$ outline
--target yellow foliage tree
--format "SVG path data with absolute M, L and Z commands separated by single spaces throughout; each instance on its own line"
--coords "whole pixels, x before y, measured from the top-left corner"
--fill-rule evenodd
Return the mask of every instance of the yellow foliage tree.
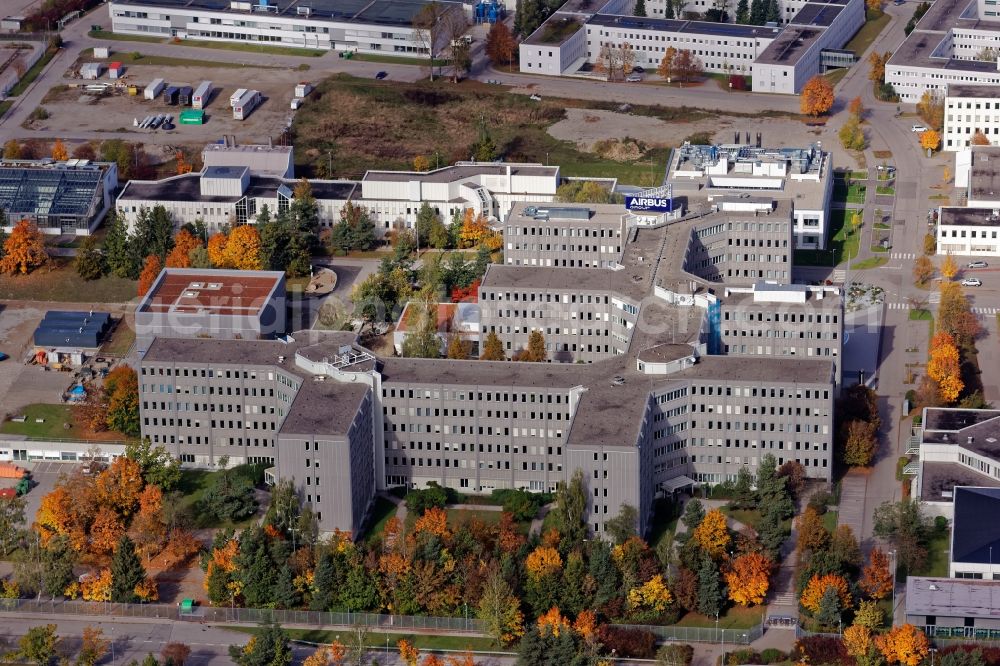
M 584 640 L 589 641 L 594 637 L 597 624 L 597 619 L 594 611 L 588 609 L 580 612 L 573 624 L 573 630 L 581 636 Z
M 771 560 L 759 552 L 749 552 L 738 557 L 734 560 L 730 569 L 725 575 L 725 579 L 729 588 L 729 598 L 736 603 L 744 606 L 748 606 L 763 603 L 769 588 L 769 578 L 772 566 Z
M 145 603 L 154 602 L 159 599 L 158 592 L 158 587 L 154 580 L 147 576 L 144 580 L 135 586 L 134 592 L 140 601 Z
M 444 509 L 437 507 L 430 507 L 414 524 L 413 533 L 428 532 L 444 540 L 449 534 L 447 523 L 447 515 Z
M 476 215 L 474 209 L 465 209 L 463 221 L 459 233 L 459 247 L 466 248 L 476 247 L 482 243 L 489 245 L 493 242 L 497 234 L 490 226 L 486 219 L 481 215 Z M 491 250 L 496 248 L 490 247 Z
M 726 522 L 726 516 L 718 509 L 711 509 L 705 516 L 701 522 L 694 530 L 693 537 L 699 546 L 714 559 L 721 557 L 725 552 L 730 543 L 731 539 Z
M 423 155 L 416 155 L 413 160 L 413 167 L 415 171 L 422 172 L 428 171 L 430 167 L 430 163 L 428 158 Z
M 110 601 L 111 593 L 112 578 L 110 569 L 103 569 L 96 575 L 92 574 L 86 575 L 81 583 L 81 594 L 83 599 L 89 601 Z
M 928 655 L 930 646 L 928 640 L 923 631 L 910 624 L 905 624 L 895 627 L 887 633 L 875 637 L 874 642 L 889 664 L 899 663 L 905 666 L 918 666 Z
M 935 151 L 940 144 L 940 135 L 938 131 L 931 129 L 920 133 L 919 138 L 921 147 L 926 150 Z
M 645 610 L 657 613 L 663 613 L 671 602 L 673 598 L 661 574 L 657 574 L 641 586 L 633 588 L 627 593 L 627 603 L 630 610 Z
M 803 114 L 815 117 L 826 113 L 832 108 L 834 101 L 834 94 L 832 86 L 827 79 L 819 75 L 815 75 L 804 85 L 800 98 L 800 109 Z
M 69 159 L 69 153 L 64 143 L 61 139 L 56 139 L 52 146 L 51 153 L 52 159 L 56 161 L 65 161 Z
M 225 250 L 226 264 L 240 270 L 259 270 L 263 268 L 263 264 L 261 256 L 261 236 L 254 225 L 245 224 L 236 227 L 230 233 L 226 242 Z
M 227 239 L 226 233 L 218 232 L 210 237 L 208 241 L 207 248 L 209 259 L 215 268 L 227 268 L 231 267 L 227 264 L 228 258 L 226 251 Z
M 815 613 L 819 610 L 820 601 L 828 588 L 833 587 L 837 593 L 843 608 L 850 608 L 852 604 L 848 582 L 843 577 L 837 574 L 827 574 L 823 575 L 815 574 L 809 581 L 800 599 L 802 606 Z
M 867 627 L 855 624 L 843 631 L 843 642 L 849 655 L 857 659 L 866 657 L 874 646 L 871 630 Z
M 42 235 L 35 224 L 26 219 L 22 219 L 15 224 L 10 234 L 5 240 L 3 248 L 3 255 L 0 259 L 0 273 L 17 273 L 26 274 L 47 263 L 49 258 L 46 252 Z
M 957 263 L 949 253 L 942 262 L 940 269 L 942 276 L 949 280 L 953 280 L 959 271 Z
M 545 634 L 550 633 L 554 636 L 558 637 L 561 632 L 570 630 L 570 622 L 562 615 L 557 607 L 553 606 L 550 610 L 540 616 L 537 621 L 540 633 Z
M 958 348 L 952 336 L 945 331 L 938 331 L 932 338 L 930 346 L 930 356 L 927 367 L 928 376 L 938 384 L 940 398 L 947 403 L 952 403 L 956 401 L 964 386 L 961 374 Z
M 876 600 L 884 598 L 892 591 L 893 582 L 888 558 L 884 551 L 876 547 L 871 551 L 868 565 L 864 567 L 859 586 L 869 597 Z
M 562 559 L 560 553 L 554 547 L 542 545 L 538 547 L 528 555 L 525 564 L 528 575 L 537 580 L 559 572 L 562 567 Z

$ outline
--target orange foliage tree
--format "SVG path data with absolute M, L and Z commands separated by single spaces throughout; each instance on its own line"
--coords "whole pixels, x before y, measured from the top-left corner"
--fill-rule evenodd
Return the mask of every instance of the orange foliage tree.
M 219 232 L 210 237 L 207 244 L 207 252 L 210 261 L 215 268 L 231 268 L 228 264 L 228 257 L 226 252 L 227 238 L 226 234 Z
M 537 580 L 559 572 L 562 566 L 562 558 L 558 551 L 554 547 L 542 545 L 538 547 L 529 554 L 525 562 L 526 570 L 529 576 Z
M 15 224 L 11 232 L 4 242 L 3 255 L 0 259 L 0 273 L 17 273 L 26 274 L 37 268 L 46 264 L 49 258 L 46 252 L 42 235 L 35 224 L 26 219 L 22 219 Z
M 918 666 L 928 655 L 930 646 L 927 638 L 923 631 L 910 624 L 904 624 L 893 628 L 889 632 L 875 637 L 874 642 L 889 664 L 899 663 L 905 666 Z
M 168 255 L 167 254 L 165 265 L 171 268 L 187 268 L 191 267 L 190 254 L 191 250 L 202 247 L 202 241 L 191 233 L 186 229 L 182 229 L 175 235 L 174 242 L 174 247 Z
M 938 131 L 930 129 L 920 133 L 919 138 L 921 147 L 926 150 L 936 151 L 940 144 L 940 135 Z
M 190 173 L 193 169 L 192 165 L 186 161 L 183 151 L 178 151 L 175 155 L 177 167 L 177 174 L 182 175 Z
M 824 526 L 818 512 L 812 507 L 808 507 L 798 519 L 798 533 L 797 548 L 800 553 L 808 551 L 816 552 L 823 549 L 830 540 L 830 535 Z
M 809 581 L 800 599 L 802 606 L 815 613 L 819 610 L 820 601 L 827 589 L 833 587 L 836 591 L 843 608 L 850 608 L 852 604 L 848 582 L 841 576 L 837 574 L 827 574 L 823 575 L 815 574 Z
M 940 397 L 945 403 L 952 403 L 956 401 L 964 386 L 961 376 L 959 354 L 957 346 L 952 335 L 945 331 L 938 331 L 932 338 L 930 346 L 930 356 L 927 367 L 928 376 L 938 383 L 938 389 Z
M 259 270 L 263 268 L 263 264 L 261 256 L 261 236 L 254 225 L 245 224 L 236 227 L 231 231 L 226 242 L 225 250 L 226 264 L 231 267 L 241 270 Z
M 106 556 L 111 554 L 125 530 L 124 525 L 118 515 L 109 506 L 102 506 L 93 520 L 90 531 L 90 550 L 96 554 Z
M 729 599 L 743 606 L 748 606 L 763 603 L 769 587 L 769 578 L 772 566 L 771 560 L 761 553 L 755 552 L 749 552 L 738 557 L 734 560 L 729 570 L 725 575 L 725 579 L 729 587 Z
M 97 574 L 86 575 L 81 583 L 81 594 L 84 600 L 91 601 L 110 601 L 111 593 L 112 578 L 110 569 L 103 569 Z
M 56 161 L 65 161 L 69 159 L 69 153 L 64 143 L 61 139 L 56 139 L 52 146 L 51 153 L 52 159 Z
M 498 233 L 492 229 L 486 219 L 481 215 L 476 215 L 474 209 L 466 208 L 464 214 L 463 222 L 459 232 L 459 247 L 464 248 L 478 247 L 481 243 L 485 245 L 491 250 L 498 250 L 502 245 L 502 239 Z
M 120 456 L 96 477 L 95 484 L 98 500 L 112 508 L 119 514 L 126 517 L 131 515 L 139 504 L 140 494 L 144 486 L 141 467 L 138 463 L 124 456 Z
M 871 598 L 878 600 L 887 597 L 892 590 L 893 585 L 888 558 L 884 551 L 876 547 L 871 552 L 869 562 L 864 568 L 859 584 L 863 592 Z
M 149 291 L 162 269 L 162 265 L 158 256 L 154 254 L 151 254 L 146 257 L 138 282 L 138 295 L 140 298 L 146 295 Z
M 977 129 L 973 135 L 970 141 L 970 145 L 977 146 L 986 146 L 990 145 L 990 140 L 982 131 Z
M 868 627 L 856 624 L 849 627 L 843 631 L 842 639 L 849 655 L 857 659 L 860 665 L 862 659 L 866 658 L 872 650 L 874 643 L 871 631 Z
M 400 657 L 407 666 L 416 666 L 420 655 L 419 649 L 405 639 L 398 640 L 397 646 L 400 654 Z
M 573 624 L 573 630 L 581 636 L 586 641 L 591 641 L 594 637 L 597 626 L 597 619 L 594 611 L 587 609 L 579 613 Z
M 550 610 L 540 616 L 537 621 L 540 633 L 545 634 L 550 633 L 554 636 L 558 637 L 560 633 L 570 630 L 570 622 L 562 615 L 557 607 L 552 607 Z
M 730 543 L 731 539 L 726 522 L 726 516 L 718 509 L 713 509 L 706 513 L 705 517 L 693 532 L 693 537 L 698 545 L 714 559 L 721 557 Z
M 425 532 L 435 535 L 444 540 L 449 534 L 447 522 L 447 514 L 444 509 L 437 507 L 430 507 L 415 523 L 413 529 L 414 534 Z
M 815 75 L 805 84 L 800 97 L 800 109 L 803 114 L 815 117 L 826 113 L 832 108 L 834 101 L 834 94 L 832 86 L 827 79 L 820 75 Z

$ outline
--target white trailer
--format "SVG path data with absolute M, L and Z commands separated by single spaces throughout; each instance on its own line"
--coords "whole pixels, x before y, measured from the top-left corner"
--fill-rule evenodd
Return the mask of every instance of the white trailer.
M 235 120 L 245 120 L 260 103 L 263 99 L 260 92 L 256 90 L 248 90 L 236 103 L 233 109 L 233 116 Z
M 195 109 L 203 109 L 206 107 L 210 100 L 212 92 L 212 81 L 203 81 L 196 89 L 193 94 L 191 102 L 191 106 Z
M 301 82 L 295 86 L 294 95 L 295 98 L 303 98 L 308 96 L 312 92 L 314 88 L 312 84 L 308 82 Z
M 248 89 L 237 89 L 230 97 L 230 106 L 235 108 L 236 104 L 248 91 Z
M 165 86 L 165 80 L 161 78 L 157 78 L 147 85 L 144 91 L 144 98 L 148 100 L 155 100 L 159 95 Z

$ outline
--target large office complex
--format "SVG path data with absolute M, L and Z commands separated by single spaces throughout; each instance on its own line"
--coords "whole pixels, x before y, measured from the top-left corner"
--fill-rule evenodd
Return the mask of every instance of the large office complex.
M 430 46 L 426 31 L 415 29 L 412 21 L 426 3 L 422 0 L 311 0 L 306 3 L 289 0 L 194 0 L 179 3 L 169 0 L 115 0 L 107 4 L 113 32 L 157 37 L 269 44 L 294 47 L 380 54 L 427 54 Z M 444 29 L 434 32 L 434 53 L 446 47 L 449 38 Z M 443 2 L 439 5 L 464 20 L 465 14 L 461 3 Z
M 1000 146 L 970 146 L 959 148 L 955 155 L 955 187 L 964 191 L 964 206 L 939 206 L 936 233 L 938 254 L 954 254 L 979 257 L 1000 256 L 1000 180 Z
M 520 44 L 520 67 L 522 72 L 557 76 L 576 73 L 582 66 L 599 64 L 603 46 L 619 48 L 626 44 L 632 47 L 635 65 L 654 70 L 661 62 L 668 48 L 690 51 L 709 73 L 750 75 L 754 92 L 797 94 L 811 77 L 829 67 L 848 66 L 855 61 L 854 55 L 840 50 L 865 22 L 864 3 L 860 0 L 820 0 L 785 3 L 783 25 L 755 26 L 659 17 L 654 7 L 650 18 L 631 16 L 620 0 L 612 0 L 602 5 L 569 1 Z
M 831 289 L 778 286 L 789 278 L 792 226 L 791 205 L 778 201 L 768 210 L 720 210 L 667 221 L 668 216 L 594 208 L 560 213 L 566 225 L 624 225 L 623 241 L 608 233 L 605 243 L 622 243 L 615 264 L 602 267 L 599 249 L 587 266 L 491 264 L 479 290 L 480 332 L 495 331 L 511 355 L 524 344 L 531 329 L 544 331 L 550 363 L 382 358 L 361 347 L 350 333 L 297 332 L 270 340 L 254 338 L 255 324 L 246 335 L 205 336 L 160 329 L 142 353 L 140 383 L 143 434 L 192 465 L 211 465 L 224 454 L 234 462 L 257 460 L 273 463 L 273 475 L 293 479 L 302 498 L 318 513 L 321 529 L 360 530 L 375 491 L 400 485 L 420 487 L 431 481 L 472 494 L 505 487 L 550 490 L 579 470 L 588 488 L 588 523 L 597 537 L 625 503 L 639 509 L 638 528 L 645 532 L 656 494 L 700 483 L 715 484 L 734 478 L 742 467 L 754 471 L 764 455 L 801 462 L 810 477 L 828 481 L 831 475 L 833 402 L 838 388 L 839 335 L 824 335 L 840 326 L 840 296 Z M 776 333 L 773 344 L 741 348 L 732 325 L 743 314 Z M 159 282 L 179 284 L 196 278 L 167 269 Z M 272 275 L 244 272 L 231 279 L 265 279 L 277 284 Z M 821 343 L 802 336 L 814 330 Z M 218 283 L 207 274 L 199 282 Z
M 20 219 L 29 219 L 44 234 L 57 235 L 61 234 L 88 235 L 95 230 L 113 203 L 113 195 L 118 186 L 118 164 L 74 159 L 58 162 L 50 159 L 36 160 L 21 160 L 5 159 L 0 162 L 0 209 L 4 214 L 3 230 L 9 232 Z
M 943 95 L 948 94 L 951 86 L 983 85 L 1000 86 L 1000 78 L 995 51 L 1000 42 L 1000 20 L 994 0 L 979 0 L 971 3 L 954 0 L 933 3 L 911 33 L 894 51 L 885 68 L 885 81 L 892 85 L 902 102 L 916 103 L 927 90 Z

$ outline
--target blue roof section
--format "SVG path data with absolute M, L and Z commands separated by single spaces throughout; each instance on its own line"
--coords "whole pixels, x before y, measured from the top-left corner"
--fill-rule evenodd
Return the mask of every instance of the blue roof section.
M 976 487 L 956 487 L 954 491 L 954 517 L 952 547 L 952 562 L 989 564 L 993 558 L 1000 562 L 1000 521 L 983 518 L 996 516 L 1000 510 L 1000 488 Z

